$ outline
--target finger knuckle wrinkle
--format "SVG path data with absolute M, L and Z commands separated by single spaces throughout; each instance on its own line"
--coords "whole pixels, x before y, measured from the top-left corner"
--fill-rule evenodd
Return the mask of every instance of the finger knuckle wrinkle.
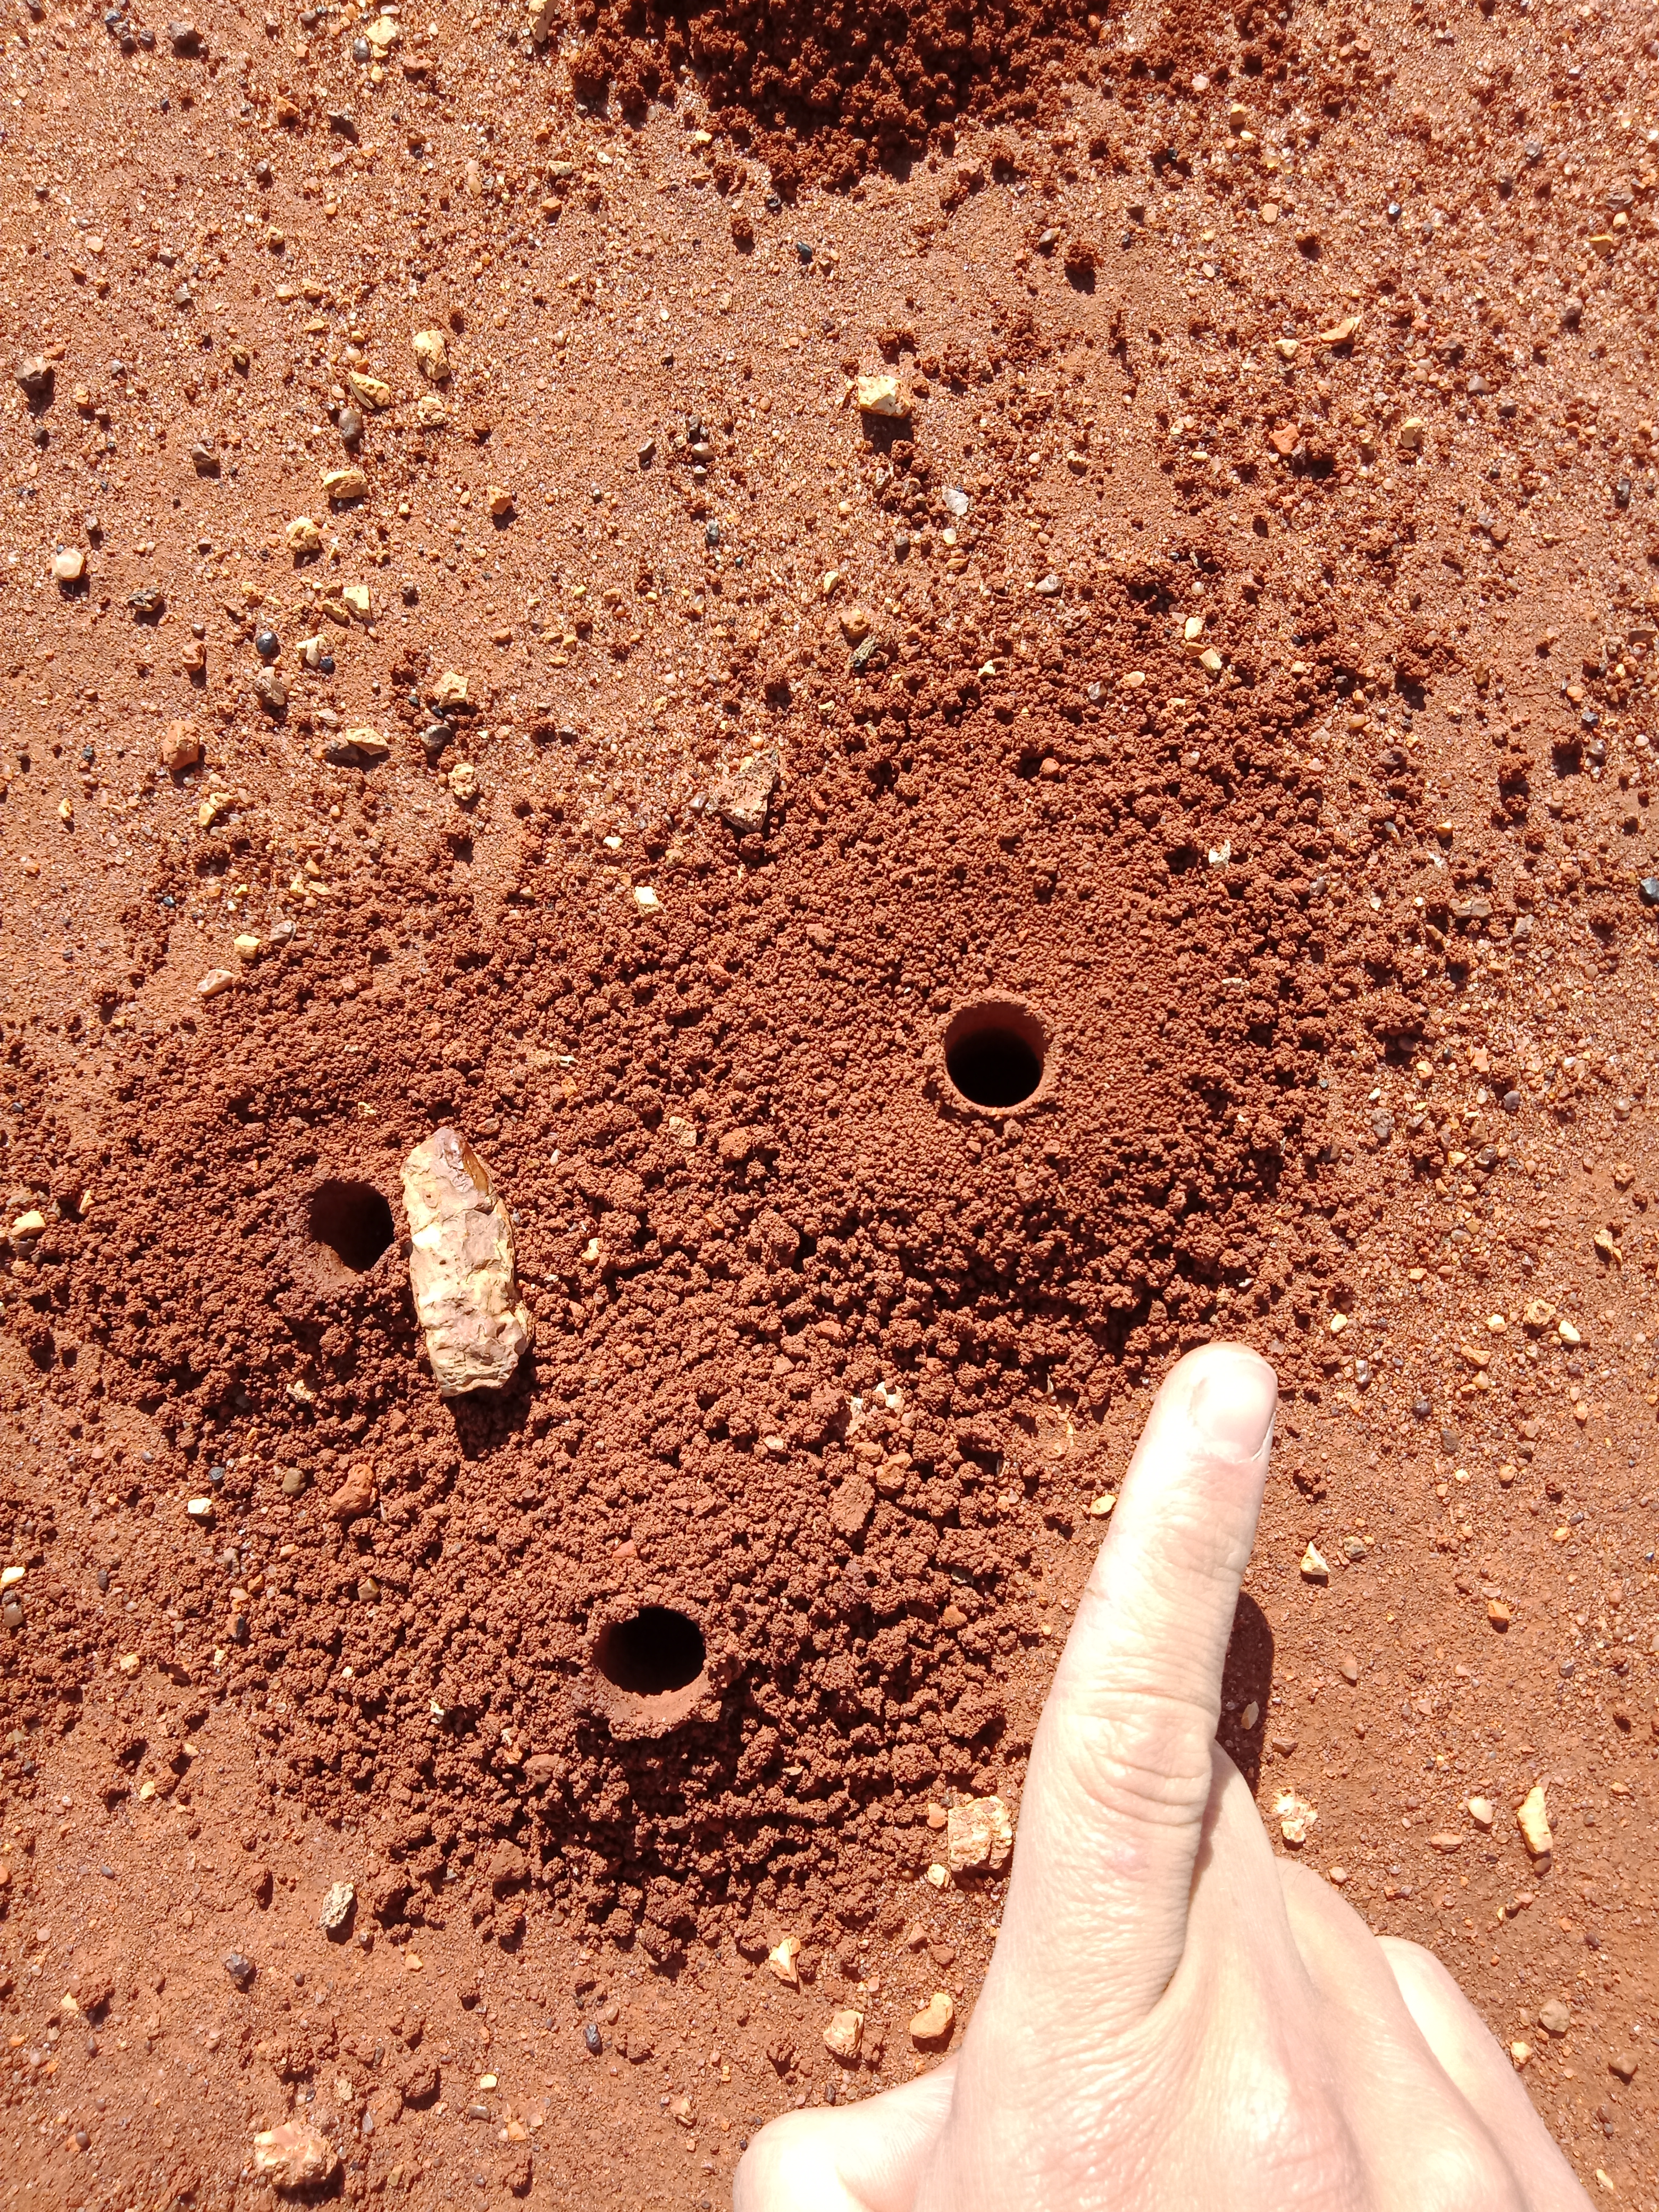
M 1212 1782 L 1208 1728 L 1194 1729 L 1185 1711 L 1171 1710 L 1168 1727 L 1147 1735 L 1143 1730 L 1126 1731 L 1109 1720 L 1081 1721 L 1075 1729 L 1076 1770 L 1088 1797 L 1104 1811 L 1156 1825 L 1181 1826 L 1201 1819 Z

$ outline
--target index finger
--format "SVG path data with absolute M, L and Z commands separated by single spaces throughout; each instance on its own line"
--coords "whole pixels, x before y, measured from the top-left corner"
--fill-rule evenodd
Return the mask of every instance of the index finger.
M 1182 1360 L 1164 1383 L 1133 1456 L 1062 1656 L 1035 1739 L 1020 1814 L 1018 1842 L 998 1960 L 1024 1986 L 1076 1990 L 1079 1960 L 1118 2017 L 1142 2018 L 1161 1995 L 1182 1954 L 1189 1892 L 1210 1785 L 1224 1662 L 1244 1566 L 1252 1548 L 1265 1483 L 1278 1389 L 1272 1368 L 1243 1345 L 1209 1345 Z

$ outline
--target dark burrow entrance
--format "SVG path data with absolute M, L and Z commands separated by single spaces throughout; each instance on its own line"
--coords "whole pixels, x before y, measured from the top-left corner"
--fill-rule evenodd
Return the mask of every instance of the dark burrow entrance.
M 992 1112 L 1012 1109 L 1034 1098 L 1043 1081 L 1048 1042 L 1043 1024 L 1030 1009 L 1015 1000 L 992 1000 L 961 1010 L 951 1021 L 943 1041 L 946 1070 L 951 1084 L 964 1103 Z
M 696 1624 L 684 1613 L 666 1607 L 647 1606 L 629 1619 L 605 1626 L 597 1641 L 592 1661 L 597 1672 L 616 1689 L 636 1697 L 657 1698 L 691 1685 L 702 1672 L 706 1658 L 705 1639 Z
M 394 1240 L 395 1226 L 390 1204 L 379 1190 L 366 1182 L 331 1178 L 319 1185 L 309 1201 L 306 1229 L 311 1240 L 350 1273 L 360 1273 L 373 1267 Z

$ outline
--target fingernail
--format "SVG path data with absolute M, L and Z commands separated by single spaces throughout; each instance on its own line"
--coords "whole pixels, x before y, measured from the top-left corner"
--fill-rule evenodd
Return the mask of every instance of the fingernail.
M 1274 1371 L 1266 1361 L 1243 1346 L 1231 1345 L 1213 1347 L 1206 1355 L 1190 1401 L 1190 1419 L 1203 1440 L 1244 1458 L 1254 1458 L 1261 1451 L 1271 1433 L 1277 1402 L 1277 1384 Z

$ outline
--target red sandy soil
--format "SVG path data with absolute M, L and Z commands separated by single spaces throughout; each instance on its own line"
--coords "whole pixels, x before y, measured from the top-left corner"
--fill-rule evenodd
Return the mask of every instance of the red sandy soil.
M 293 2112 L 339 2149 L 332 2191 L 396 2201 L 714 2206 L 752 2128 L 790 2103 L 863 2094 L 928 2063 L 908 2023 L 936 1989 L 967 2019 L 996 1927 L 1000 1876 L 929 1884 L 948 1803 L 1019 1785 L 1053 1657 L 1150 1394 L 1182 1348 L 1228 1333 L 1265 1350 L 1285 1387 L 1275 1471 L 1230 1668 L 1223 1730 L 1275 1834 L 1286 1792 L 1318 1814 L 1298 1846 L 1376 1926 L 1433 1945 L 1502 2037 L 1591 2191 L 1654 2206 L 1655 1412 L 1654 837 L 1653 46 L 1645 19 L 1498 4 L 1061 16 L 887 32 L 805 13 L 765 49 L 746 17 L 404 20 L 217 15 L 192 43 L 133 17 L 11 12 L 1 296 L 22 374 L 5 410 L 3 883 L 5 1565 L 0 1984 L 9 2039 L 7 2202 L 94 2208 L 269 2203 L 252 2139 Z M 463 1127 L 510 1206 L 535 1349 L 499 1402 L 438 1401 L 408 1292 L 398 1161 L 441 1120 Z M 709 1692 L 665 1737 L 619 1732 L 592 1662 L 600 1631 L 661 1607 L 703 1638 Z M 1003 994 L 1047 1038 L 1042 1086 L 1015 1112 L 975 1111 L 945 1067 L 945 1025 Z M 720 817 L 741 763 L 775 787 L 756 828 Z M 1514 1808 L 1544 1784 L 1554 1860 L 1530 1861 Z M 908 416 L 861 419 L 851 381 L 896 374 Z M 866 2016 L 854 2063 L 821 2040 L 840 2008 Z M 336 1880 L 358 1892 L 340 1942 L 318 1926 Z M 803 1944 L 795 1989 L 764 1963 L 783 1935 Z M 450 374 L 430 382 L 410 341 L 436 330 Z M 469 696 L 425 749 L 447 672 Z

